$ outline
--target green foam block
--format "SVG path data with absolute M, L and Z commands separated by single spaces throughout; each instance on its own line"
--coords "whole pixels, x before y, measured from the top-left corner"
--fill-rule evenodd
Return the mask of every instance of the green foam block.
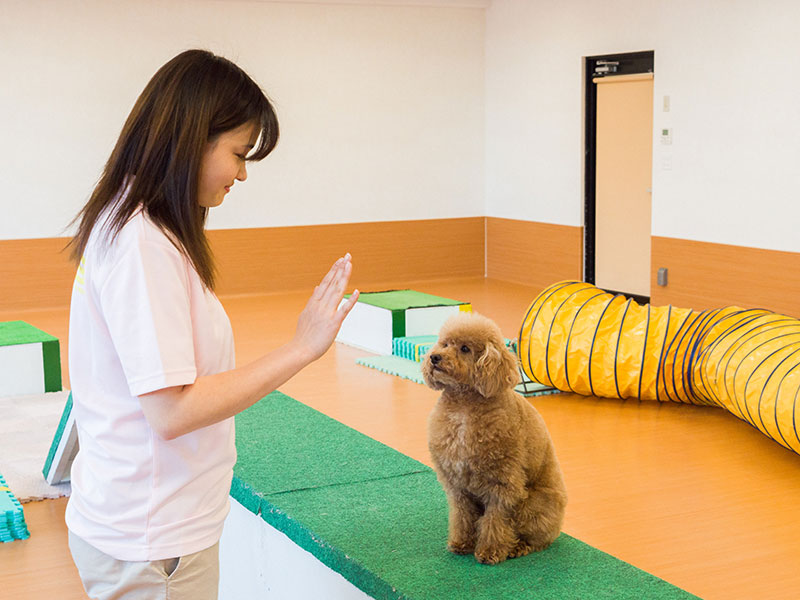
M 478 600 L 503 598 L 582 599 L 682 599 L 695 597 L 668 583 L 564 534 L 547 550 L 491 566 L 480 565 L 472 556 L 455 556 L 446 550 L 447 502 L 432 469 L 279 393 L 274 393 L 236 417 L 238 459 L 231 496 L 366 593 L 377 599 L 451 600 L 458 597 Z
M 438 335 L 423 335 L 421 336 L 397 337 L 392 340 L 392 354 L 404 358 L 415 361 L 420 362 L 422 358 L 438 340 Z
M 0 475 L 0 541 L 5 543 L 17 540 L 27 539 L 30 535 L 25 522 L 23 508 L 11 491 L 2 475 Z

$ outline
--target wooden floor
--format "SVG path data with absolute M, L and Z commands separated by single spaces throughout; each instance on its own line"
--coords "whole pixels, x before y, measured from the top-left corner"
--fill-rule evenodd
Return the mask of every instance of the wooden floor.
M 599 399 L 562 394 L 531 399 L 549 425 L 564 470 L 570 496 L 564 531 L 588 543 L 706 599 L 794 599 L 800 595 L 800 457 L 776 444 L 745 423 L 719 409 L 681 405 Z M 329 353 L 280 389 L 287 394 L 429 465 L 424 422 L 437 394 L 425 387 L 356 365 L 354 360 L 366 353 L 338 344 Z M 68 552 L 63 516 L 65 500 L 25 504 L 25 514 L 32 538 L 0 546 L 0 598 L 75 600 L 84 597 Z M 303 293 L 222 298 L 235 329 L 238 364 L 243 364 L 292 336 L 295 319 L 307 299 Z M 516 337 L 524 310 L 537 292 L 531 288 L 492 280 L 474 279 L 361 285 L 363 290 L 405 287 L 472 302 L 475 309 L 495 319 L 507 337 Z M 66 310 L 0 314 L 0 320 L 23 319 L 61 338 L 63 361 L 66 368 L 67 314 Z

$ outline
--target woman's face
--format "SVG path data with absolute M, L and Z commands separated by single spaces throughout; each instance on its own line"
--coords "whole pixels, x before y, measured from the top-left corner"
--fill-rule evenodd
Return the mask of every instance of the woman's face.
M 247 178 L 245 158 L 256 142 L 256 126 L 252 123 L 247 123 L 237 128 L 220 134 L 216 140 L 208 144 L 202 159 L 200 171 L 198 195 L 198 203 L 205 208 L 212 208 L 220 205 L 236 180 L 243 181 Z

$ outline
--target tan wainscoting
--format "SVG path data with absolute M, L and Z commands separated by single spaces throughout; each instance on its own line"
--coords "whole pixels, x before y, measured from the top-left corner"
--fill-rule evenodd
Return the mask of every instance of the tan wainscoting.
M 487 277 L 528 285 L 538 289 L 542 289 L 558 281 L 569 279 L 582 280 L 582 227 L 559 225 L 491 217 L 487 217 Z
M 68 306 L 76 267 L 69 259 L 68 251 L 64 250 L 70 238 L 39 238 L 41 239 L 0 240 L 0 311 L 17 310 L 30 310 Z
M 653 305 L 671 305 L 699 310 L 735 305 L 745 308 L 765 308 L 783 314 L 800 317 L 800 253 L 768 250 L 663 237 L 652 237 L 651 301 Z M 657 286 L 656 279 L 658 268 L 668 268 L 668 286 Z
M 219 280 L 218 295 L 257 294 L 291 290 L 313 289 L 335 259 L 350 251 L 355 266 L 350 287 L 383 282 L 389 285 L 398 280 L 423 280 L 440 278 L 484 276 L 484 217 L 469 218 L 365 223 L 210 231 L 209 236 L 218 262 Z
M 422 280 L 446 278 L 484 277 L 485 221 L 484 217 L 288 227 L 219 230 L 210 230 L 208 234 L 216 257 L 219 275 L 218 295 L 260 294 L 314 288 L 335 259 L 348 251 L 355 257 L 352 285 L 358 286 L 365 282 L 384 282 L 388 285 L 397 280 Z M 0 240 L 0 311 L 17 311 L 68 306 L 76 267 L 63 251 L 69 238 L 43 238 L 23 240 Z

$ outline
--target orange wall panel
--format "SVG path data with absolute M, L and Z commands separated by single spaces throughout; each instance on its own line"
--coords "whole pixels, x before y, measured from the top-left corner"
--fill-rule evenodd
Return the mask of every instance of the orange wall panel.
M 352 286 L 382 282 L 389 286 L 397 279 L 423 280 L 445 277 L 468 277 L 483 276 L 484 247 L 484 218 L 472 218 L 347 224 L 210 231 L 209 235 L 218 263 L 219 280 L 218 291 L 220 295 L 248 294 L 313 288 L 336 259 L 349 251 L 353 258 Z
M 352 253 L 354 264 L 352 286 L 381 284 L 390 287 L 398 280 L 423 280 L 441 278 L 484 277 L 485 221 L 483 217 L 468 218 L 246 229 L 209 230 L 208 234 L 217 262 L 219 295 L 259 294 L 314 288 L 335 259 L 347 252 Z M 76 267 L 63 250 L 69 238 L 44 238 L 21 240 L 0 240 L 0 311 L 17 311 L 68 306 Z
M 699 310 L 734 305 L 746 308 L 765 308 L 779 313 L 800 317 L 800 254 L 796 253 L 662 237 L 652 237 L 651 301 L 652 305 L 671 305 Z M 668 268 L 668 286 L 657 286 L 656 279 L 658 268 Z
M 583 248 L 582 243 L 582 227 L 567 226 L 525 221 L 487 217 L 487 277 L 528 285 L 542 289 L 557 281 L 568 279 L 582 279 Z
M 0 311 L 37 309 L 68 306 L 76 267 L 69 259 L 68 251 L 64 250 L 69 238 L 40 238 L 42 239 L 0 240 Z

